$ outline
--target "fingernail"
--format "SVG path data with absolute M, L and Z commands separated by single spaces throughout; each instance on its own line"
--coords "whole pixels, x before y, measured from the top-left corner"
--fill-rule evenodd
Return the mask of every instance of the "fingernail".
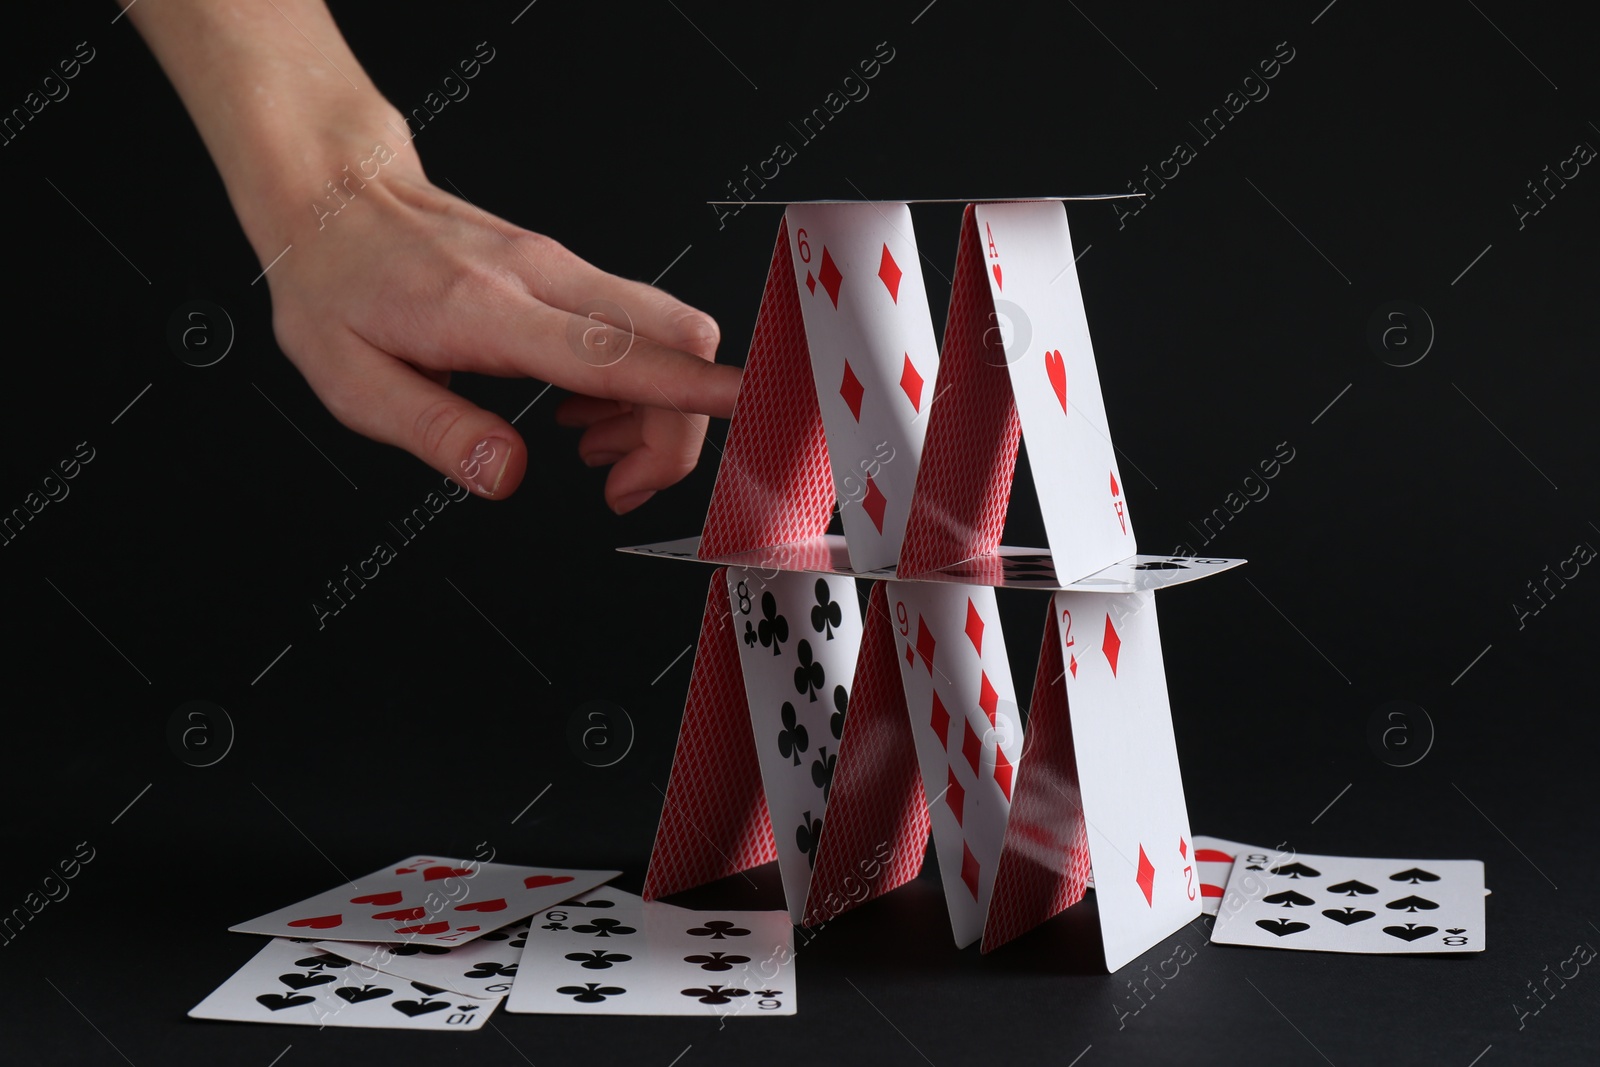
M 501 438 L 487 438 L 477 444 L 469 455 L 460 465 L 462 477 L 470 489 L 484 496 L 495 497 L 508 465 L 511 452 L 509 444 Z
M 584 457 L 584 462 L 589 466 L 609 466 L 623 459 L 623 453 L 607 452 L 589 454 Z
M 647 490 L 629 494 L 618 499 L 615 509 L 618 514 L 626 513 L 638 507 L 655 495 L 655 491 Z

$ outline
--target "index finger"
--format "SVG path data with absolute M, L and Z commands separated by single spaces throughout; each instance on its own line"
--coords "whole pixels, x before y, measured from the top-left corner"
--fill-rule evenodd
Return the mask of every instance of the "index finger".
M 451 333 L 458 339 L 453 346 L 480 371 L 503 376 L 531 376 L 586 396 L 658 406 L 671 406 L 684 412 L 730 418 L 741 381 L 740 369 L 712 362 L 595 318 L 580 316 L 527 299 L 509 307 L 455 307 Z

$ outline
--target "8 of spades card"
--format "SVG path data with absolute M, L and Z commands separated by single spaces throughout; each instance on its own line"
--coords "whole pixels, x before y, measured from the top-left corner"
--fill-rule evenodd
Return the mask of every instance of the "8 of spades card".
M 1211 937 L 1217 943 L 1322 951 L 1395 954 L 1481 952 L 1485 947 L 1484 864 L 1476 860 L 1418 860 L 1302 855 L 1283 857 L 1257 871 L 1256 865 L 1235 862 Z

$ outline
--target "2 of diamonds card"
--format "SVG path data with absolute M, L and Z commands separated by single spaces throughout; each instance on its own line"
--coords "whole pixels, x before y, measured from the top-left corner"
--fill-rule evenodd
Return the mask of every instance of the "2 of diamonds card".
M 1309 950 L 1367 953 L 1479 952 L 1485 948 L 1484 864 L 1476 860 L 1416 860 L 1300 855 L 1279 857 L 1265 866 L 1235 862 L 1216 920 L 1211 940 L 1218 943 Z
M 342 941 L 463 943 L 615 878 L 621 872 L 554 869 L 419 856 L 385 868 L 296 904 L 230 927 L 230 931 L 296 938 L 310 936 Z

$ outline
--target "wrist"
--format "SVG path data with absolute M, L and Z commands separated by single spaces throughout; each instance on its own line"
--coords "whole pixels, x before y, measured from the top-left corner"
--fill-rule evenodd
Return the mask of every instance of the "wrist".
M 332 218 L 357 201 L 365 186 L 392 176 L 422 177 L 422 169 L 402 113 L 374 93 L 369 100 L 314 119 L 288 116 L 268 117 L 249 136 L 235 166 L 224 169 L 223 175 L 233 206 L 247 237 L 264 267 L 295 240 L 306 240 L 329 225 Z
M 155 5 L 124 1 L 125 11 L 151 46 L 194 121 L 222 177 L 236 213 L 263 266 L 281 254 L 285 246 L 318 225 L 311 204 L 345 181 L 355 190 L 364 179 L 352 177 L 380 144 L 386 145 L 384 171 L 421 173 L 402 115 L 386 101 L 352 54 L 322 0 L 163 0 Z

